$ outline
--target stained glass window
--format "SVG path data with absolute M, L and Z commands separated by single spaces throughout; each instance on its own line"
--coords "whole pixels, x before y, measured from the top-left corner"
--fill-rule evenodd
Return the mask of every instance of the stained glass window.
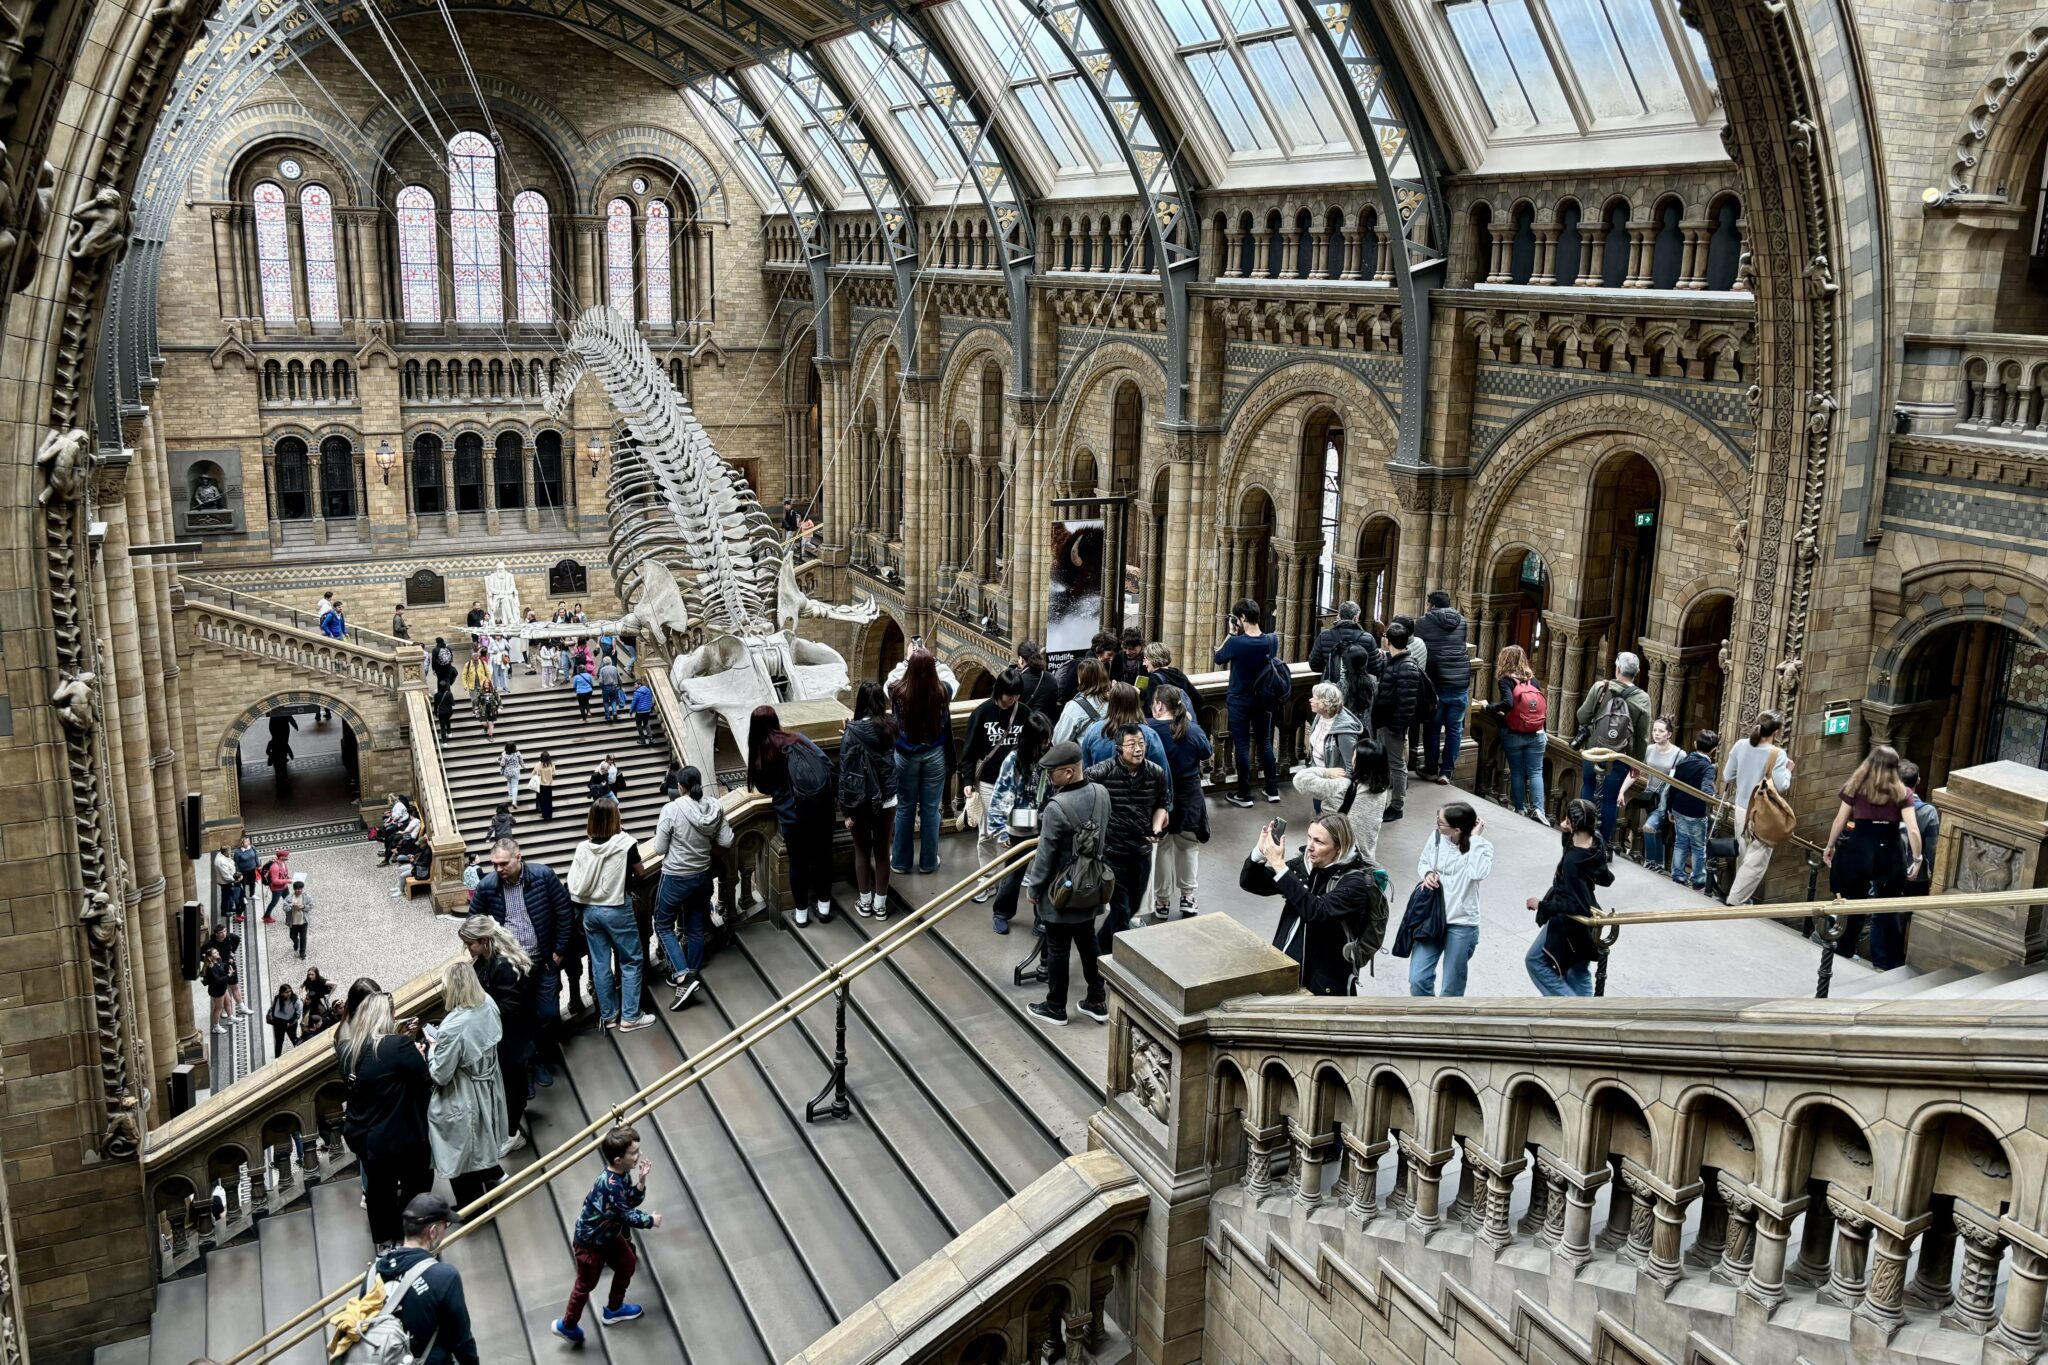
M 646 206 L 645 240 L 646 302 L 647 320 L 654 325 L 667 326 L 674 322 L 671 251 L 672 221 L 668 204 L 662 199 L 653 199 Z
M 633 261 L 633 206 L 625 198 L 614 198 L 607 206 L 606 253 L 608 303 L 613 309 L 629 320 L 635 317 L 635 275 Z
M 545 323 L 551 320 L 551 268 L 549 207 L 544 197 L 536 191 L 526 190 L 517 195 L 513 202 L 513 217 L 518 318 L 521 323 Z
M 300 198 L 309 315 L 315 324 L 339 324 L 338 282 L 332 196 L 322 185 L 310 184 L 303 189 Z
M 265 322 L 289 327 L 294 321 L 294 309 L 286 201 L 282 189 L 274 182 L 262 182 L 253 192 L 261 300 Z
M 400 270 L 404 320 L 409 323 L 436 323 L 440 321 L 436 208 L 432 193 L 422 186 L 412 185 L 401 190 L 395 200 L 399 245 Z
M 502 320 L 502 262 L 499 244 L 495 152 L 488 140 L 476 132 L 464 131 L 449 141 L 450 224 L 456 321 L 463 323 L 493 323 Z

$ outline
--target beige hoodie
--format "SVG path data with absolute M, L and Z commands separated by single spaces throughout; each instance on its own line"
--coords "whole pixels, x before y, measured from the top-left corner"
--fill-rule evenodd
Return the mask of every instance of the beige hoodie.
M 568 891 L 573 902 L 583 905 L 620 905 L 628 900 L 626 885 L 628 866 L 637 842 L 631 834 L 621 831 L 601 845 L 585 840 L 579 843 L 574 853 L 568 880 Z

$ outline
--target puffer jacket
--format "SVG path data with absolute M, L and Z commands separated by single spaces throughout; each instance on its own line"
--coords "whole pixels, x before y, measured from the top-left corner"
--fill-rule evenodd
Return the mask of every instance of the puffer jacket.
M 1407 654 L 1385 654 L 1379 685 L 1374 698 L 1371 721 L 1373 730 L 1406 731 L 1418 716 L 1426 680 Z
M 1370 868 L 1354 849 L 1343 859 L 1320 868 L 1308 868 L 1303 854 L 1287 860 L 1285 873 L 1276 876 L 1267 863 L 1255 856 L 1247 859 L 1240 876 L 1240 888 L 1254 896 L 1282 896 L 1284 904 L 1272 943 L 1301 965 L 1301 985 L 1316 995 L 1350 995 L 1353 970 L 1342 955 L 1349 937 L 1345 920 L 1356 919 L 1369 938 L 1372 881 Z
M 1106 840 L 1107 853 L 1116 856 L 1131 856 L 1147 850 L 1155 812 L 1171 807 L 1170 788 L 1163 768 L 1149 758 L 1134 769 L 1128 768 L 1115 756 L 1085 769 L 1085 777 L 1108 792 L 1113 807 Z
M 1427 646 L 1426 675 L 1437 691 L 1446 695 L 1470 691 L 1471 667 L 1468 651 L 1468 625 L 1466 619 L 1453 607 L 1431 609 L 1416 622 L 1416 634 Z

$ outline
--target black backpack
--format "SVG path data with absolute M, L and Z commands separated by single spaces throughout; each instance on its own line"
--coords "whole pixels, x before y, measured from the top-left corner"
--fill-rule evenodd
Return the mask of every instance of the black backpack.
M 1610 683 L 1604 683 L 1601 698 L 1587 729 L 1587 740 L 1593 746 L 1626 753 L 1633 752 L 1636 720 L 1627 698 Z
M 812 800 L 828 794 L 833 788 L 834 771 L 832 761 L 824 752 L 808 739 L 800 738 L 786 750 L 787 773 L 792 791 L 801 800 Z
M 1262 669 L 1254 681 L 1252 691 L 1254 700 L 1267 707 L 1277 707 L 1285 703 L 1292 695 L 1293 683 L 1291 671 L 1276 649 L 1275 653 Z
M 837 787 L 837 801 L 842 810 L 853 811 L 869 805 L 878 805 L 883 798 L 881 786 L 873 771 L 872 758 L 866 746 L 848 737 L 842 740 Z
M 1106 790 L 1095 786 L 1094 791 L 1102 793 L 1093 804 L 1103 812 L 1098 820 L 1093 814 L 1078 822 L 1074 836 L 1072 860 L 1054 876 L 1047 894 L 1053 906 L 1061 910 L 1098 908 L 1109 903 L 1114 893 L 1115 874 L 1106 857 L 1106 827 L 1110 814 L 1110 801 Z

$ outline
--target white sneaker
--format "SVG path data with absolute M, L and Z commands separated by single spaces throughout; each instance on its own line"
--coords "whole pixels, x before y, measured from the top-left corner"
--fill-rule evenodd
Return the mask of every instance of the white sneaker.
M 857 914 L 862 917 L 869 917 L 872 913 L 872 893 L 864 893 L 857 894 L 856 909 Z
M 650 1013 L 644 1013 L 635 1018 L 622 1021 L 617 1027 L 620 1033 L 648 1028 L 657 1022 L 655 1016 Z
M 224 1035 L 230 1032 L 228 1025 L 224 1023 L 216 1026 L 214 1030 L 215 1033 Z
M 524 1149 L 527 1144 L 527 1139 L 523 1133 L 514 1131 L 501 1146 L 501 1156 Z
M 833 909 L 832 902 L 826 900 L 817 902 L 816 909 L 816 916 L 820 923 L 828 922 L 831 918 Z
M 806 907 L 799 905 L 794 912 L 794 920 L 797 926 L 802 927 L 809 924 L 809 912 Z

